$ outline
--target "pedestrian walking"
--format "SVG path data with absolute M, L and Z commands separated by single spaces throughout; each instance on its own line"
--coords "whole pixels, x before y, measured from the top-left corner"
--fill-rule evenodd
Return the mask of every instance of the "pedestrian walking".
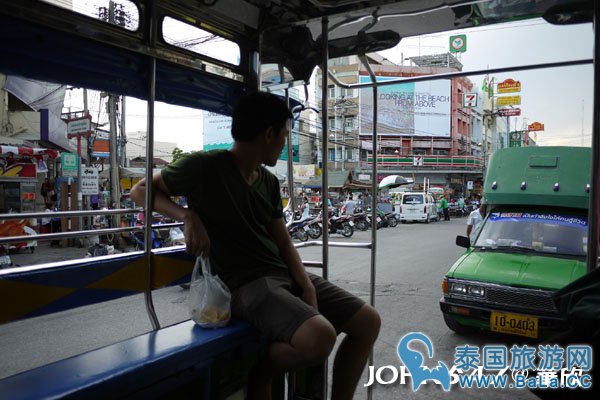
M 440 206 L 444 215 L 444 219 L 445 221 L 449 221 L 450 220 L 449 211 L 449 205 L 444 195 L 441 195 L 440 204 Z

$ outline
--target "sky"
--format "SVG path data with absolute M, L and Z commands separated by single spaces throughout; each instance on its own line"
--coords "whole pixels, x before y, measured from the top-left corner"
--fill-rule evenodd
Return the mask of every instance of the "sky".
M 582 59 L 591 59 L 593 55 L 593 32 L 591 24 L 586 24 L 567 26 L 553 26 L 540 19 L 526 21 L 438 34 L 412 38 L 404 38 L 398 47 L 380 53 L 391 61 L 401 63 L 404 57 L 448 52 L 449 37 L 457 33 L 465 33 L 467 37 L 467 51 L 459 55 L 464 71 L 473 71 L 482 69 L 534 64 Z M 489 75 L 499 82 L 510 77 L 521 82 L 521 117 L 511 117 L 511 129 L 522 129 L 523 125 L 537 121 L 545 124 L 545 131 L 537 133 L 538 145 L 559 145 L 590 146 L 592 126 L 593 86 L 593 68 L 591 64 L 583 66 L 525 71 Z M 480 88 L 485 75 L 469 76 L 476 87 Z
M 473 71 L 483 69 L 579 59 L 591 59 L 593 55 L 593 33 L 591 24 L 568 26 L 553 26 L 540 19 L 403 39 L 396 48 L 380 52 L 388 59 L 399 64 L 405 59 L 404 65 L 409 65 L 407 58 L 412 56 L 444 53 L 448 51 L 449 37 L 457 33 L 465 33 L 467 37 L 467 51 L 458 56 L 464 67 L 462 71 Z M 526 125 L 536 121 L 544 124 L 545 131 L 536 133 L 538 145 L 559 145 L 590 146 L 592 125 L 593 68 L 590 64 L 582 66 L 525 71 L 490 75 L 496 83 L 511 78 L 521 82 L 522 113 L 520 117 L 511 117 L 510 128 L 520 130 Z M 202 149 L 202 111 L 159 103 L 155 105 L 155 139 L 159 141 L 175 142 L 178 147 L 186 151 Z M 146 131 L 146 102 L 128 97 L 126 107 L 126 128 L 128 132 Z M 469 76 L 476 88 L 480 88 L 485 75 Z

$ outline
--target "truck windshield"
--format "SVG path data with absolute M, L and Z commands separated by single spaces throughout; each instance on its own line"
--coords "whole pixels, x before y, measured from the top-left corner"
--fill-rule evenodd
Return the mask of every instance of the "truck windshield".
M 583 215 L 569 215 L 549 213 L 527 212 L 492 212 L 483 226 L 474 247 L 483 250 L 508 249 L 515 249 L 528 250 L 535 252 L 579 256 L 585 256 L 587 248 L 587 217 Z

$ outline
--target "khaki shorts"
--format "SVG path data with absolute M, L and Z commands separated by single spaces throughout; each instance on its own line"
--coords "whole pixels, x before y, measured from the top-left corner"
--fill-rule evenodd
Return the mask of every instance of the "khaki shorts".
M 301 297 L 301 291 L 299 287 L 290 276 L 287 270 L 273 272 L 265 277 L 254 280 L 235 290 L 232 294 L 232 313 L 234 317 L 247 320 L 261 332 L 272 340 L 290 343 L 292 337 L 301 324 L 315 315 L 323 315 L 333 326 L 338 334 L 346 322 L 364 305 L 364 301 L 324 279 L 314 274 L 308 274 L 316 290 L 318 306 L 318 311 L 303 301 Z

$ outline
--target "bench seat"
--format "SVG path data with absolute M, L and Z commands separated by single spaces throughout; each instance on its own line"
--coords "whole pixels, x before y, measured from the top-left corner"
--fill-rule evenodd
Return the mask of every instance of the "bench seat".
M 202 370 L 210 376 L 210 372 L 207 368 L 219 354 L 235 349 L 245 344 L 259 342 L 259 333 L 245 321 L 232 320 L 227 327 L 219 329 L 204 329 L 198 326 L 192 321 L 187 321 L 144 334 L 69 358 L 14 375 L 0 380 L 0 397 L 13 400 L 21 399 L 94 398 L 145 397 L 149 394 L 158 395 L 151 387 L 178 374 Z M 198 392 L 204 392 L 204 396 L 210 397 L 208 385 L 203 388 L 198 388 Z M 146 395 L 139 395 L 145 391 Z

